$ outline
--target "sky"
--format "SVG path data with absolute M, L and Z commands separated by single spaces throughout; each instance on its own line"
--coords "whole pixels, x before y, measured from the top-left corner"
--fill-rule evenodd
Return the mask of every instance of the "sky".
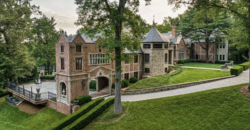
M 57 30 L 62 29 L 68 32 L 66 33 L 68 34 L 76 34 L 76 31 L 82 26 L 78 26 L 74 25 L 74 23 L 77 19 L 78 15 L 76 14 L 76 10 L 77 6 L 74 1 L 75 0 L 32 0 L 31 3 L 37 5 L 35 6 L 40 6 L 40 11 L 44 14 L 49 17 L 54 17 L 57 23 L 56 28 Z M 179 9 L 177 11 L 173 11 L 173 6 L 168 5 L 168 0 L 153 0 L 151 1 L 151 5 L 147 6 L 145 6 L 145 0 L 140 0 L 139 15 L 140 13 L 141 17 L 147 21 L 147 23 L 152 24 L 153 20 L 153 16 L 155 16 L 155 22 L 159 24 L 163 22 L 164 17 L 169 17 L 167 16 L 173 17 L 177 17 L 179 13 L 180 14 L 185 13 L 183 12 L 187 9 L 184 5 Z

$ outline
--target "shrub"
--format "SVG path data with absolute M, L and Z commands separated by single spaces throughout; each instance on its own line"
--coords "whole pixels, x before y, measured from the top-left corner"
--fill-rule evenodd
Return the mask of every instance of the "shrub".
M 139 80 L 135 77 L 131 77 L 129 80 L 130 83 L 135 83 Z
M 124 82 L 121 81 L 121 88 L 124 88 Z M 113 89 L 115 89 L 115 83 L 113 83 L 112 86 Z
M 63 129 L 64 130 L 79 130 L 84 128 L 85 127 L 91 122 L 98 116 L 101 114 L 109 107 L 114 103 L 114 97 L 112 97 L 104 101 L 90 111 L 84 115 L 82 116 L 74 122 L 68 126 Z
M 237 66 L 230 69 L 230 71 L 231 75 L 236 75 L 237 76 L 241 73 L 243 72 L 243 68 L 241 66 Z
M 129 85 L 129 81 L 125 79 L 124 78 L 121 82 L 123 83 L 122 88 L 130 86 Z
M 6 90 L 0 90 L 0 97 L 3 97 L 9 94 L 10 93 Z
M 191 62 L 191 60 L 189 59 L 181 59 L 183 60 L 178 60 L 178 64 L 182 64 Z
M 79 101 L 78 104 L 78 105 L 82 105 L 92 100 L 92 97 L 88 95 L 85 95 L 77 97 L 74 99 Z
M 54 80 L 55 76 L 54 78 L 54 75 L 45 75 L 40 77 L 41 79 Z
M 249 62 L 246 62 L 239 65 L 243 67 L 243 70 L 247 70 L 249 67 Z
M 86 104 L 79 109 L 79 110 L 72 114 L 64 118 L 57 123 L 50 127 L 48 130 L 60 130 L 64 128 L 69 125 L 75 121 L 80 117 L 83 115 L 84 115 L 94 108 L 96 106 L 105 100 L 103 99 L 105 98 L 101 97 L 99 98 L 98 98 Z
M 196 59 L 191 59 L 191 62 L 202 62 L 202 60 Z
M 93 79 L 90 83 L 90 89 L 96 89 L 96 81 L 94 80 Z

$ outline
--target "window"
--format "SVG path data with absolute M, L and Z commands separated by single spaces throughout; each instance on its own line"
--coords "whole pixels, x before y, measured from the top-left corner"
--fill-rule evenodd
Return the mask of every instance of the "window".
M 107 64 L 111 63 L 110 62 L 110 60 L 106 58 L 109 57 L 109 54 L 90 54 L 89 57 L 89 64 L 92 65 Z
M 81 45 L 76 45 L 76 52 L 81 52 Z
M 129 80 L 129 73 L 125 73 L 124 75 L 124 79 Z
M 179 59 L 185 59 L 185 50 L 181 49 L 183 50 L 179 50 Z
M 134 63 L 138 63 L 138 55 L 134 55 Z
M 138 72 L 134 72 L 134 78 L 135 76 L 138 80 Z
M 82 70 L 82 58 L 76 58 L 76 70 Z
M 153 48 L 156 49 L 162 49 L 162 44 L 153 44 Z
M 199 59 L 199 55 L 197 53 L 196 55 L 196 59 Z
M 165 53 L 165 63 L 167 63 L 167 53 Z
M 167 73 L 167 68 L 165 68 L 165 73 Z
M 144 54 L 145 56 L 145 63 L 149 63 L 150 61 L 150 55 L 148 54 Z
M 64 53 L 64 46 L 62 44 L 60 48 L 61 49 L 61 53 Z
M 149 68 L 145 68 L 145 73 L 150 73 L 150 69 Z
M 99 52 L 102 52 L 102 50 L 99 46 Z
M 151 44 L 143 44 L 143 48 L 146 49 L 151 49 Z
M 225 59 L 225 55 L 218 55 L 220 56 L 219 60 L 224 61 Z
M 168 43 L 165 43 L 164 46 L 164 48 L 168 48 Z
M 64 58 L 59 59 L 62 61 L 60 61 L 61 63 L 61 70 L 64 70 L 65 69 Z

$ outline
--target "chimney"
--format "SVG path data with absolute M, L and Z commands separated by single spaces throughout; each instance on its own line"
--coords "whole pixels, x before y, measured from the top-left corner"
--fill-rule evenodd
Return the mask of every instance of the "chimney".
M 173 25 L 175 26 L 172 26 L 172 36 L 176 37 L 177 26 Z

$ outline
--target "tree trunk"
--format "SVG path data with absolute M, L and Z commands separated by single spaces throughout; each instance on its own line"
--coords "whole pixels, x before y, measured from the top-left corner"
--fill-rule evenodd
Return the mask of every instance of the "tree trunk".
M 209 43 L 206 42 L 206 63 L 209 63 Z
M 47 69 L 48 75 L 50 75 L 50 63 L 51 62 L 47 61 L 47 67 L 48 71 Z M 45 73 L 45 75 L 46 75 L 46 74 Z
M 248 25 L 247 23 L 248 27 L 248 29 L 249 33 L 248 31 L 249 35 L 248 33 L 249 37 L 248 35 L 249 45 L 249 68 L 250 66 L 250 0 L 248 0 Z M 249 84 L 248 87 L 249 85 L 248 89 L 250 89 L 250 67 L 249 70 Z

